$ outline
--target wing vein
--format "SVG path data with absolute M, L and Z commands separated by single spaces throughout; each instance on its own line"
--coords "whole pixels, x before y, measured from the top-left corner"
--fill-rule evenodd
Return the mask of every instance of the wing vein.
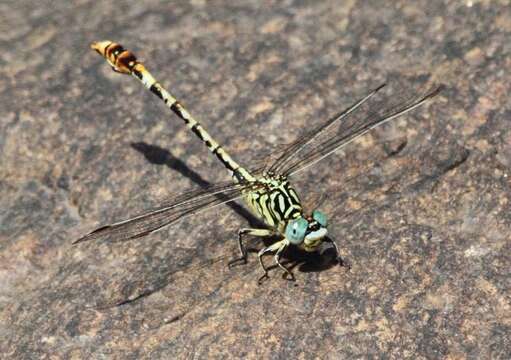
M 126 220 L 103 226 L 76 240 L 73 244 L 75 244 L 86 241 L 108 239 L 114 242 L 119 241 L 124 241 L 144 236 L 159 230 L 183 218 L 204 210 L 233 201 L 243 196 L 244 191 L 257 186 L 255 183 L 245 183 L 241 184 L 232 182 L 229 184 L 221 183 L 179 195 L 169 200 L 162 206 Z

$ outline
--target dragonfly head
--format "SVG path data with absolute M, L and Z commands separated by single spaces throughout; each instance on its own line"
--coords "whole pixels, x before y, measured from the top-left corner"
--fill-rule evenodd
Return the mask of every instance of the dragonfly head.
M 322 242 L 323 238 L 327 235 L 327 219 L 326 215 L 318 210 L 314 210 L 311 216 L 307 218 L 299 217 L 288 222 L 285 231 L 286 238 L 293 244 L 299 246 L 309 253 L 315 251 Z

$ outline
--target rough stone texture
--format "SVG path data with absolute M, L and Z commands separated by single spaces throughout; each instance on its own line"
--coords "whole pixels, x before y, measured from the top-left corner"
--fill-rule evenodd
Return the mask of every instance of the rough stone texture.
M 0 6 L 0 358 L 238 358 L 384 358 L 505 359 L 511 354 L 510 256 L 511 212 L 511 124 L 510 119 L 511 13 L 508 1 L 354 1 L 215 1 L 167 2 L 3 1 Z M 120 219 L 155 204 L 170 193 L 228 178 L 222 168 L 173 116 L 134 80 L 114 73 L 87 47 L 92 40 L 113 39 L 133 50 L 239 160 L 248 165 L 276 144 L 290 141 L 308 126 L 338 111 L 386 79 L 428 78 L 446 84 L 446 89 L 437 100 L 370 135 L 298 177 L 297 186 L 307 201 L 320 201 L 332 220 L 331 231 L 352 271 L 336 266 L 311 266 L 300 254 L 288 255 L 298 282 L 287 282 L 273 269 L 270 280 L 258 287 L 259 266 L 253 253 L 247 265 L 228 270 L 227 258 L 236 254 L 236 230 L 252 221 L 241 206 L 228 206 L 179 223 L 167 231 L 126 243 L 94 243 L 71 247 L 71 242 L 98 224 Z

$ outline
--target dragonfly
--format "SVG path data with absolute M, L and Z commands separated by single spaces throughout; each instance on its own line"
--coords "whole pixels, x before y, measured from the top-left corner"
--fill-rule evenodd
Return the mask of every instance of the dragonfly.
M 91 48 L 103 57 L 115 72 L 133 76 L 164 103 L 198 137 L 229 172 L 232 179 L 172 196 L 161 203 L 158 207 L 134 217 L 125 220 L 100 227 L 76 240 L 74 244 L 96 240 L 124 241 L 145 236 L 168 227 L 186 217 L 192 217 L 201 212 L 241 198 L 248 207 L 266 226 L 261 228 L 241 228 L 238 232 L 238 243 L 240 256 L 229 262 L 229 266 L 247 262 L 247 250 L 242 240 L 248 235 L 275 239 L 274 242 L 258 251 L 258 258 L 263 274 L 257 279 L 260 284 L 268 275 L 268 269 L 263 262 L 263 255 L 273 254 L 276 265 L 281 268 L 285 277 L 294 281 L 294 275 L 281 261 L 282 254 L 289 246 L 295 246 L 307 252 L 316 252 L 323 243 L 329 242 L 335 250 L 337 259 L 342 264 L 337 244 L 328 235 L 329 220 L 326 214 L 317 208 L 307 214 L 290 179 L 348 145 L 373 129 L 415 109 L 434 97 L 442 90 L 442 85 L 430 85 L 422 92 L 404 91 L 397 96 L 378 98 L 386 85 L 382 84 L 332 118 L 313 126 L 297 139 L 274 152 L 266 163 L 252 171 L 238 164 L 231 156 L 205 129 L 172 94 L 161 85 L 131 51 L 112 41 L 99 41 L 91 44 Z

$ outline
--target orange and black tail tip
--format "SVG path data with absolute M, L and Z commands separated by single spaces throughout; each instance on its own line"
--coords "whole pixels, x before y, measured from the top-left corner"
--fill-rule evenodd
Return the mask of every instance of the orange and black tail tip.
M 137 59 L 133 53 L 123 48 L 120 44 L 108 40 L 104 41 L 93 42 L 90 47 L 97 52 L 106 59 L 109 64 L 110 64 L 114 71 L 125 74 L 131 74 L 134 67 L 137 63 Z

